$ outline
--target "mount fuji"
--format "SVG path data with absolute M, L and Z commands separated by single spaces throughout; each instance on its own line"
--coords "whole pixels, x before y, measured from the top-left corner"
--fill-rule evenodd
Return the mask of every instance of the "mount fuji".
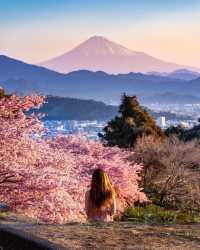
M 101 36 L 94 36 L 79 45 L 68 52 L 64 54 L 44 62 L 40 63 L 39 65 L 58 72 L 62 73 L 66 73 L 78 70 L 103 71 L 110 74 L 114 74 L 134 72 L 138 72 L 145 73 L 154 71 L 161 72 L 171 72 L 176 70 L 186 68 L 184 69 L 199 71 L 200 73 L 200 69 L 193 67 L 186 66 L 168 62 L 161 60 L 142 52 L 138 52 L 130 50 Z

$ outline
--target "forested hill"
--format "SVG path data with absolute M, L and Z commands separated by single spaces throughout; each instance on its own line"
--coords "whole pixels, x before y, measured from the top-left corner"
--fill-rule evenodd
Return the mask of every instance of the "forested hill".
M 73 98 L 63 97 L 49 96 L 46 98 L 46 102 L 37 112 L 47 114 L 43 119 L 54 120 L 108 120 L 112 118 L 117 114 L 118 110 L 118 106 L 107 105 L 102 102 L 91 100 L 86 100 Z M 148 110 L 155 119 L 160 116 L 165 116 L 169 119 L 186 119 L 189 117 L 179 117 L 174 114 L 166 112 L 157 113 L 152 111 Z
M 73 98 L 63 97 L 57 97 L 49 96 L 46 98 L 46 102 L 39 111 L 46 114 L 46 115 L 45 119 L 52 120 L 108 120 L 113 117 L 117 114 L 118 107 L 116 106 L 106 105 L 105 103 L 97 101 L 91 100 L 86 100 Z

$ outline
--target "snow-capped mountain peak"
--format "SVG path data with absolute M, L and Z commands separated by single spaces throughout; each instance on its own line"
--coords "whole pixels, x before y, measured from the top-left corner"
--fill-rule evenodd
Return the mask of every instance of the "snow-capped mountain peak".
M 164 61 L 154 57 L 142 52 L 138 52 L 130 50 L 121 45 L 111 41 L 101 36 L 93 36 L 71 50 L 64 54 L 49 60 L 40 64 L 40 65 L 53 70 L 63 73 L 67 73 L 72 71 L 86 69 L 84 70 L 97 71 L 103 71 L 107 73 L 112 73 L 116 74 L 120 73 L 139 72 L 145 73 L 154 71 L 163 72 L 171 72 L 178 69 L 183 68 L 200 71 L 197 69 Z
M 135 55 L 135 52 L 132 51 L 122 46 L 110 41 L 107 39 L 101 36 L 93 36 L 69 52 L 87 56 L 92 56 L 96 55 L 101 56 L 110 56 L 108 55 L 117 56 L 130 56 Z

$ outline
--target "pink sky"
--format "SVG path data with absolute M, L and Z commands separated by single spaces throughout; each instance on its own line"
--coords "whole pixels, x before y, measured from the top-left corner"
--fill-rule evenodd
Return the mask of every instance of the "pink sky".
M 137 6 L 137 12 L 133 5 L 124 7 L 121 3 L 118 9 L 114 5 L 107 8 L 106 4 L 103 9 L 90 9 L 90 4 L 88 8 L 77 9 L 77 6 L 67 11 L 66 1 L 62 1 L 64 6 L 56 11 L 52 12 L 41 12 L 39 17 L 36 16 L 38 10 L 34 13 L 35 15 L 30 18 L 28 14 L 20 15 L 19 18 L 6 20 L 0 14 L 0 53 L 32 63 L 37 63 L 64 53 L 90 37 L 90 36 L 99 35 L 103 36 L 126 47 L 135 51 L 142 51 L 161 59 L 182 64 L 200 67 L 200 54 L 199 50 L 200 38 L 200 2 L 192 0 L 183 8 L 175 8 L 175 6 L 159 6 L 155 4 L 146 6 L 148 2 L 143 6 Z M 188 4 L 193 2 L 197 4 Z

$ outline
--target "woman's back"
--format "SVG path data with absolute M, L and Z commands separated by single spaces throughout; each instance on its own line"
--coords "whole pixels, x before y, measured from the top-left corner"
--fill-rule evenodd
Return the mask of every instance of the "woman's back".
M 86 192 L 85 199 L 85 208 L 88 219 L 94 220 L 111 221 L 113 220 L 113 216 L 116 210 L 116 206 L 115 193 L 114 189 L 111 184 L 108 175 L 101 169 L 97 169 L 93 172 L 90 190 Z
M 88 219 L 92 220 L 105 221 L 113 221 L 113 215 L 115 214 L 116 210 L 116 201 L 115 196 L 114 194 L 111 202 L 110 200 L 110 205 L 104 208 L 98 209 L 95 208 L 92 203 L 90 197 L 90 191 L 87 191 L 85 195 L 85 206 L 86 212 Z

